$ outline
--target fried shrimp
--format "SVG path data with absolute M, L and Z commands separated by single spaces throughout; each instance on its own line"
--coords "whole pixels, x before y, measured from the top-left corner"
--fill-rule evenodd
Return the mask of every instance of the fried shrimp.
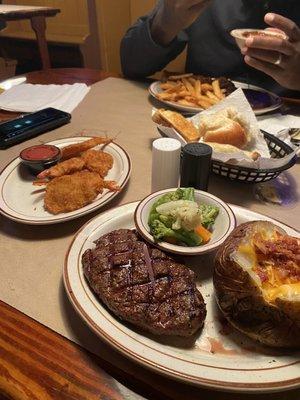
M 113 140 L 112 138 L 104 137 L 94 137 L 92 138 L 87 140 L 83 142 L 72 144 L 61 149 L 62 159 L 68 159 L 75 156 L 79 155 L 79 154 L 96 146 L 102 144 L 108 144 L 112 142 Z
M 46 191 L 44 201 L 44 205 L 46 210 L 53 214 L 57 214 L 76 210 L 90 203 L 105 189 L 112 191 L 116 191 L 120 190 L 119 186 L 113 181 L 104 181 L 98 173 L 85 170 L 70 175 L 66 175 L 55 178 L 46 184 Z
M 43 179 L 47 178 L 51 179 L 59 177 L 64 175 L 68 175 L 82 170 L 85 166 L 85 162 L 82 158 L 78 157 L 74 157 L 62 162 L 61 162 L 54 166 L 50 168 L 43 171 L 39 174 L 37 176 L 38 179 Z M 33 183 L 39 185 L 39 180 Z
M 85 161 L 86 168 L 91 171 L 99 173 L 102 178 L 104 178 L 112 167 L 114 161 L 112 155 L 102 151 L 90 150 L 88 150 L 81 154 L 81 158 Z

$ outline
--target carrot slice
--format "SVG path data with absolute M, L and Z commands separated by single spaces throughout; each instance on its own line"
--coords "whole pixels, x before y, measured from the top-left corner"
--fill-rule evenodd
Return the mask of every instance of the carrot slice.
M 210 241 L 212 234 L 211 232 L 206 229 L 206 228 L 201 225 L 199 225 L 199 226 L 195 228 L 195 232 L 202 238 L 204 243 L 208 243 Z

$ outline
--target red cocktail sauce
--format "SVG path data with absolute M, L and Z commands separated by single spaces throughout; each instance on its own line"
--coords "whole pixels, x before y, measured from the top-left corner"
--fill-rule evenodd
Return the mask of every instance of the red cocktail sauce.
M 21 151 L 20 156 L 23 160 L 30 161 L 40 161 L 49 160 L 56 157 L 60 154 L 60 149 L 53 145 L 36 145 L 25 149 Z
M 284 35 L 279 33 L 268 33 L 268 31 L 247 31 L 249 32 L 244 32 L 242 35 L 246 38 L 253 36 L 271 37 L 274 37 L 284 39 Z

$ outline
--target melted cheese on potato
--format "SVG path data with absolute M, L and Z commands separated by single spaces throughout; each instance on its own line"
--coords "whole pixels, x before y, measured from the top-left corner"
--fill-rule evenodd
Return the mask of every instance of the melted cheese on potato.
M 296 283 L 284 284 L 278 287 L 276 287 L 264 290 L 264 297 L 265 297 L 267 301 L 273 301 L 277 298 L 285 299 L 290 300 L 288 299 L 295 300 L 298 296 L 300 299 L 300 282 Z
M 270 264 L 266 264 L 264 268 L 264 272 L 266 276 L 266 280 L 262 280 L 257 273 L 257 267 L 258 261 L 257 256 L 253 242 L 249 239 L 241 243 L 233 257 L 234 260 L 246 271 L 247 271 L 253 280 L 260 288 L 266 301 L 270 302 L 274 302 L 277 298 L 289 300 L 300 300 L 300 282 L 293 282 L 288 278 L 283 280 L 276 269 Z M 263 239 L 273 240 L 277 238 L 276 232 L 261 231 Z

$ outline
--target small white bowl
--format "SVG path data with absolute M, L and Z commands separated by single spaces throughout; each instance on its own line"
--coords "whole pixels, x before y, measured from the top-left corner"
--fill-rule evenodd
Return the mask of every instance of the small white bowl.
M 283 39 L 288 39 L 287 35 L 284 34 L 277 31 L 258 29 L 235 29 L 230 32 L 231 36 L 233 36 L 234 37 L 239 48 L 241 49 L 245 46 L 245 42 L 247 38 L 244 35 L 249 32 L 251 35 L 251 32 L 260 32 L 267 36 L 275 36 L 279 37 Z
M 216 206 L 219 208 L 219 213 L 216 219 L 213 227 L 212 238 L 207 244 L 191 247 L 187 247 L 178 245 L 174 245 L 163 241 L 156 243 L 150 233 L 150 228 L 148 224 L 148 218 L 153 204 L 158 198 L 167 193 L 176 191 L 177 188 L 172 188 L 152 193 L 140 202 L 135 211 L 134 218 L 136 227 L 140 235 L 146 240 L 162 250 L 172 253 L 183 255 L 199 255 L 211 252 L 217 249 L 221 245 L 234 229 L 236 225 L 236 221 L 234 213 L 228 205 L 220 199 L 206 192 L 198 190 L 195 190 L 195 200 L 198 204 L 203 203 Z

